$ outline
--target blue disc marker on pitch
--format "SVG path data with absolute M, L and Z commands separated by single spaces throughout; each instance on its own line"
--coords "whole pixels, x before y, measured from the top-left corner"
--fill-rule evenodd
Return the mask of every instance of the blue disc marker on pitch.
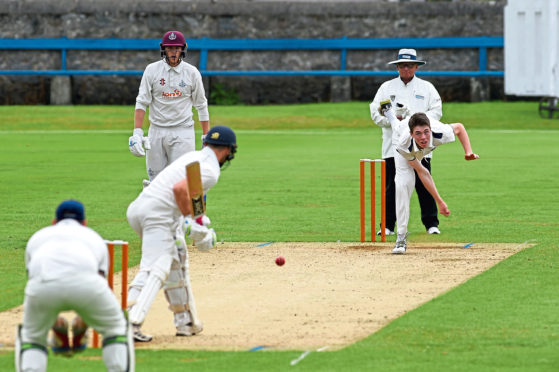
M 462 247 L 464 248 L 468 248 L 474 245 L 474 243 L 467 243 L 467 244 Z
M 266 242 L 268 243 L 262 243 L 255 246 L 257 247 L 262 247 L 273 244 L 273 242 Z
M 251 351 L 256 351 L 261 350 L 267 347 L 265 346 L 258 346 L 254 347 L 248 350 Z

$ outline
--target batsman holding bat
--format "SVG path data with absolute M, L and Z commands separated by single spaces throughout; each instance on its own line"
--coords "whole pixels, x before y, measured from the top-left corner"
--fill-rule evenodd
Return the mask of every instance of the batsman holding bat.
M 128 294 L 129 306 L 129 319 L 133 326 L 135 341 L 150 342 L 152 337 L 141 332 L 141 326 L 159 290 L 163 287 L 171 309 L 175 314 L 175 325 L 177 329 L 176 336 L 189 336 L 201 332 L 202 324 L 198 321 L 192 298 L 192 291 L 189 282 L 187 250 L 178 250 L 175 237 L 178 226 L 182 223 L 187 236 L 192 239 L 199 250 L 209 250 L 217 244 L 215 231 L 196 221 L 202 222 L 203 218 L 196 219 L 195 211 L 204 212 L 203 195 L 218 182 L 220 174 L 220 168 L 234 158 L 237 147 L 235 133 L 230 128 L 223 126 L 215 126 L 206 134 L 203 150 L 188 153 L 180 157 L 161 172 L 140 194 L 128 207 L 127 216 L 130 225 L 142 239 L 142 254 L 139 272 L 130 285 Z M 199 163 L 199 175 L 189 169 L 195 163 Z

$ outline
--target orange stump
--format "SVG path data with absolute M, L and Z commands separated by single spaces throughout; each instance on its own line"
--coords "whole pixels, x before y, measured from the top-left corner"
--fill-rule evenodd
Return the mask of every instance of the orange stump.
M 371 241 L 376 242 L 375 228 L 376 222 L 375 218 L 376 214 L 376 202 L 375 167 L 376 163 L 380 163 L 381 171 L 381 211 L 380 215 L 381 221 L 381 241 L 386 242 L 385 230 L 386 226 L 386 164 L 385 160 L 379 159 L 360 159 L 360 233 L 361 242 L 365 242 L 365 222 L 366 218 L 365 205 L 365 162 L 370 164 L 370 201 L 371 237 Z
M 127 302 L 128 262 L 128 242 L 117 240 L 112 241 L 105 241 L 106 245 L 107 243 L 109 259 L 107 280 L 110 288 L 113 289 L 114 285 L 114 249 L 115 245 L 122 247 L 121 258 L 121 279 L 122 284 L 121 293 L 121 308 L 126 309 Z M 94 330 L 92 340 L 92 344 L 95 349 L 99 347 L 99 334 Z

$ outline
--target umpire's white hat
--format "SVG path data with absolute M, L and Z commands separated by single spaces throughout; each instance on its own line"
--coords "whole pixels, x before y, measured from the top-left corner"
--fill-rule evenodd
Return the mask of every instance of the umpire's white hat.
M 422 65 L 426 64 L 426 62 L 422 60 L 418 60 L 417 58 L 417 54 L 415 49 L 400 49 L 398 53 L 398 59 L 390 62 L 387 64 L 409 63 L 417 63 L 418 65 Z

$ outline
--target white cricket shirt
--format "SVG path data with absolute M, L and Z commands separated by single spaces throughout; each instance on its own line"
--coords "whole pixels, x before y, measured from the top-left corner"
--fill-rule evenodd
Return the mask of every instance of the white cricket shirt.
M 438 146 L 455 141 L 454 131 L 451 125 L 441 123 L 440 121 L 431 119 L 430 121 L 431 131 L 431 137 L 429 143 L 429 145 L 424 148 L 419 148 L 409 132 L 408 122 L 409 118 L 402 120 L 402 124 L 399 128 L 400 135 L 396 149 L 406 160 L 410 161 L 416 159 L 420 161 L 427 155 L 431 153 Z
M 163 60 L 147 65 L 141 80 L 135 108 L 146 111 L 149 105 L 149 123 L 159 126 L 168 127 L 182 125 L 189 127 L 194 124 L 192 109 L 193 105 L 198 112 L 199 121 L 209 121 L 208 105 L 200 73 L 194 66 L 183 61 L 176 67 L 172 67 Z
M 54 225 L 43 228 L 34 234 L 27 243 L 25 258 L 29 279 L 38 278 L 44 280 L 50 280 L 64 278 L 70 280 L 74 277 L 84 273 L 97 275 L 101 271 L 107 274 L 108 270 L 108 253 L 106 244 L 100 235 L 93 230 L 72 219 L 63 219 Z
M 218 182 L 220 174 L 220 166 L 215 152 L 209 147 L 204 147 L 203 150 L 190 152 L 183 155 L 168 166 L 161 172 L 157 176 L 140 194 L 139 198 L 151 198 L 157 200 L 157 210 L 152 211 L 162 217 L 168 217 L 175 218 L 182 215 L 176 201 L 173 191 L 173 185 L 186 178 L 186 166 L 196 161 L 200 162 L 200 169 L 202 181 L 202 185 L 205 193 Z

